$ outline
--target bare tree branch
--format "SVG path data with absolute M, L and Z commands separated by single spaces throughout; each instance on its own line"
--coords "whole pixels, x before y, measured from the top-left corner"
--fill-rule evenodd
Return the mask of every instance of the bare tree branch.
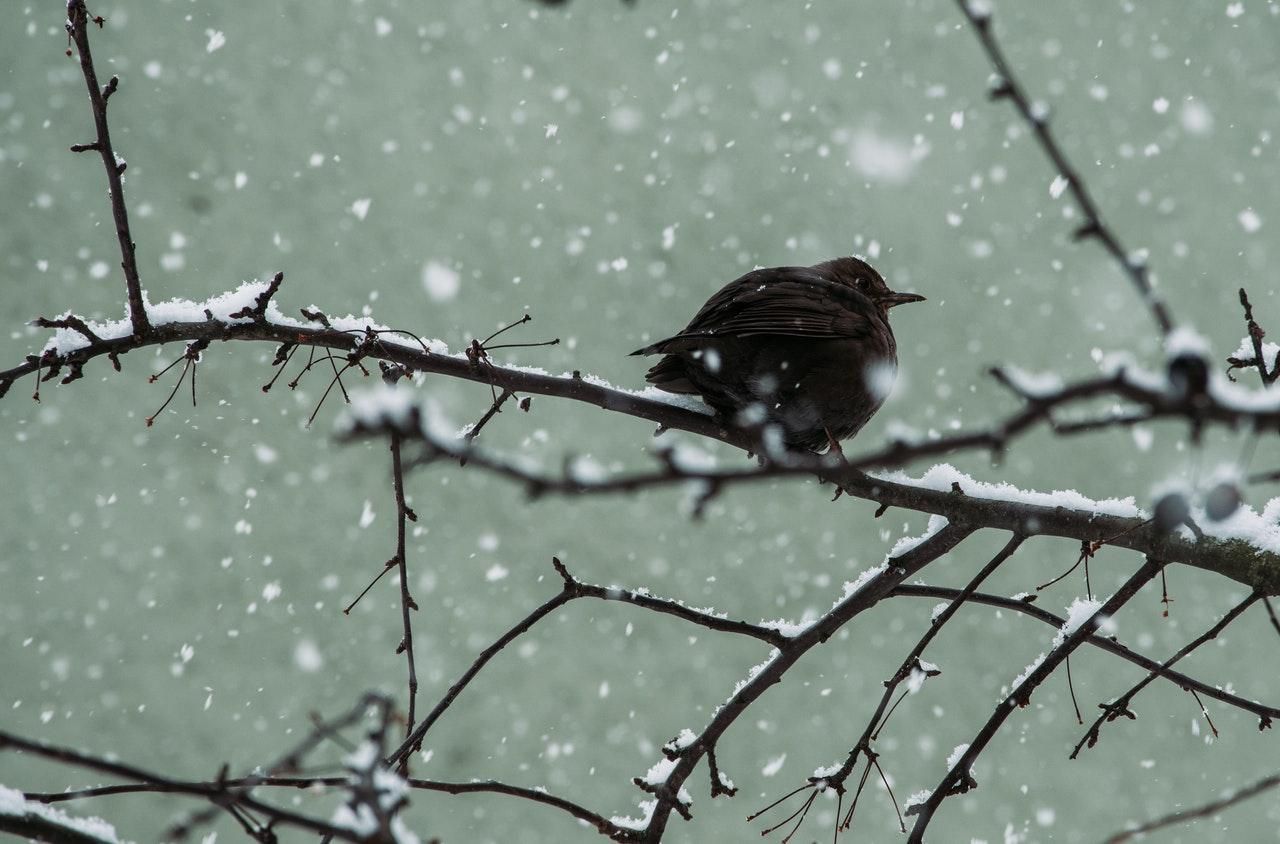
M 1099 704 L 1101 713 L 1074 747 L 1069 757 L 1074 760 L 1085 746 L 1091 748 L 1098 742 L 1101 726 L 1122 716 L 1133 720 L 1136 716 L 1129 707 L 1133 698 L 1161 673 L 1153 670 L 1144 678 L 1115 700 L 1109 703 Z M 1203 644 L 1214 639 L 1248 608 L 1262 596 L 1254 592 L 1238 603 L 1207 631 L 1190 642 L 1161 664 L 1161 669 L 1167 669 Z M 1260 730 L 1271 726 L 1271 717 L 1263 716 L 1260 722 Z
M 408 755 L 421 749 L 425 735 L 487 663 L 509 644 L 555 610 L 575 599 L 588 598 L 626 603 L 659 613 L 672 615 L 713 630 L 749 636 L 777 647 L 783 646 L 789 639 L 777 629 L 728 619 L 686 607 L 676 602 L 629 590 L 583 583 L 575 578 L 559 559 L 553 559 L 553 564 L 562 581 L 562 590 L 519 621 L 493 643 L 482 651 L 418 726 L 386 760 L 391 765 L 401 763 Z
M 860 795 L 873 766 L 879 769 L 878 754 L 871 746 L 897 705 L 889 706 L 900 684 L 918 672 L 920 676 L 937 674 L 921 662 L 920 658 L 927 646 L 961 606 L 974 594 L 978 586 L 1020 547 L 1026 538 L 1015 534 L 954 598 L 944 611 L 932 619 L 929 628 L 904 658 L 896 672 L 883 683 L 885 690 L 864 731 L 848 754 L 844 763 L 833 772 L 815 773 L 809 780 L 809 784 L 816 789 L 833 789 L 842 800 L 847 790 L 846 783 L 861 758 L 866 758 L 867 764 L 847 812 L 842 818 L 838 808 L 835 820 L 835 834 L 850 829 Z M 902 583 L 891 594 L 902 588 Z M 896 800 L 893 807 L 897 811 Z
M 189 783 L 174 779 L 123 763 L 104 760 L 67 748 L 31 741 L 6 731 L 0 730 L 0 750 L 18 750 L 62 764 L 91 770 L 169 792 L 203 798 L 216 805 L 229 800 L 270 818 L 277 823 L 346 841 L 363 842 L 367 839 L 349 830 L 260 801 L 246 793 L 235 793 L 222 783 Z
M 1046 656 L 1015 681 L 1011 690 L 959 757 L 949 768 L 939 783 L 922 802 L 909 807 L 908 814 L 917 814 L 918 818 L 909 835 L 909 844 L 922 844 L 924 834 L 942 801 L 951 796 L 969 791 L 978 784 L 970 772 L 974 764 L 1015 708 L 1026 705 L 1032 693 L 1104 620 L 1113 616 L 1149 581 L 1159 572 L 1161 563 L 1150 558 L 1113 595 L 1074 630 L 1070 631 L 1064 626 Z
M 844 765 L 832 774 L 815 772 L 799 811 L 796 830 L 820 790 L 835 788 L 841 796 L 859 758 L 866 758 L 858 793 L 875 770 L 898 808 L 873 744 L 894 709 L 895 690 L 917 671 L 930 674 L 920 655 L 965 602 L 1004 606 L 1059 627 L 1048 656 L 1029 668 L 922 804 L 910 840 L 919 842 L 942 800 L 976 786 L 970 769 L 1007 719 L 1085 641 L 1147 668 L 1149 675 L 1114 704 L 1103 705 L 1105 718 L 1128 713 L 1128 700 L 1157 676 L 1258 715 L 1265 727 L 1277 712 L 1174 671 L 1172 665 L 1262 599 L 1278 632 L 1280 624 L 1265 596 L 1280 593 L 1280 556 L 1264 543 L 1193 522 L 1112 507 L 980 483 L 958 473 L 948 483 L 864 474 L 970 449 L 1000 456 L 1014 439 L 1040 426 L 1064 437 L 1160 419 L 1185 421 L 1196 439 L 1208 424 L 1264 430 L 1280 426 L 1280 402 L 1209 381 L 1207 359 L 1181 351 L 1160 374 L 1121 369 L 1049 388 L 1009 367 L 991 373 L 1019 400 L 1019 408 L 979 429 L 888 443 L 851 459 L 771 452 L 762 431 L 737 428 L 681 398 L 625 391 L 579 372 L 557 377 L 492 362 L 489 341 L 474 340 L 461 355 L 450 355 L 409 332 L 303 309 L 304 322 L 285 317 L 275 305 L 284 274 L 236 290 L 238 310 L 205 302 L 190 319 L 172 322 L 146 310 L 122 188 L 124 165 L 111 146 L 106 109 L 119 79 L 99 88 L 89 48 L 90 19 L 83 0 L 69 0 L 67 32 L 77 46 L 97 131 L 96 140 L 71 149 L 98 152 L 106 168 L 126 284 L 128 323 L 93 323 L 70 312 L 35 324 L 57 331 L 41 353 L 0 374 L 0 397 L 18 378 L 32 373 L 38 386 L 60 376 L 63 384 L 82 378 L 85 364 L 106 355 L 118 371 L 122 353 L 178 341 L 188 343 L 172 399 L 189 372 L 194 404 L 196 362 L 216 339 L 279 343 L 274 363 L 282 373 L 299 346 L 308 346 L 308 362 L 297 378 L 326 363 L 333 374 L 324 395 L 369 370 L 364 364 L 376 359 L 387 382 L 416 373 L 435 373 L 487 385 L 493 403 L 462 439 L 434 434 L 418 412 L 398 416 L 358 411 L 352 433 L 389 438 L 397 513 L 396 555 L 382 570 L 399 569 L 403 639 L 408 665 L 408 717 L 403 744 L 388 750 L 391 703 L 376 695 L 339 722 L 320 725 L 264 775 L 190 783 L 0 732 L 0 750 L 16 750 L 129 781 L 32 799 L 50 802 L 132 792 L 176 793 L 201 798 L 211 806 L 171 829 L 177 838 L 224 810 L 255 840 L 272 841 L 277 823 L 347 840 L 389 842 L 406 800 L 392 766 L 404 774 L 427 734 L 495 655 L 544 618 L 578 597 L 615 601 L 765 643 L 773 648 L 696 735 L 689 730 L 662 748 L 669 766 L 634 782 L 653 799 L 643 822 L 611 820 L 566 798 L 494 780 L 460 783 L 410 779 L 409 787 L 455 794 L 495 792 L 554 807 L 616 840 L 658 842 L 673 814 L 692 817 L 686 783 L 702 757 L 708 758 L 712 796 L 734 793 L 714 754 L 725 731 L 802 657 L 885 597 L 932 595 L 950 600 L 889 680 L 879 705 Z M 680 484 L 695 487 L 695 514 L 718 493 L 737 484 L 780 478 L 815 478 L 853 496 L 893 506 L 939 515 L 926 536 L 847 588 L 832 609 L 808 624 L 748 623 L 636 591 L 584 584 L 554 559 L 563 587 L 481 651 L 421 722 L 415 724 L 417 685 L 406 552 L 406 520 L 417 520 L 405 497 L 404 470 L 442 458 L 456 459 L 525 486 L 532 495 L 609 494 Z M 603 477 L 577 472 L 571 462 L 560 475 L 536 471 L 471 448 L 472 440 L 516 392 L 566 398 L 722 442 L 762 456 L 758 467 L 715 469 L 661 450 L 657 470 Z M 1083 542 L 1086 549 L 1112 545 L 1146 554 L 1144 566 L 1090 618 L 1064 620 L 1030 605 L 977 592 L 982 582 L 1032 535 L 1060 536 Z M 1093 632 L 1171 560 L 1199 567 L 1247 584 L 1253 592 L 1209 631 L 1161 665 Z M 1166 337 L 1174 321 L 1153 286 L 1145 263 L 1128 253 L 1104 221 L 1094 199 L 1050 130 L 1047 110 L 1030 99 L 995 39 L 989 11 L 981 0 L 956 0 L 998 74 L 991 96 L 1011 100 L 1084 215 L 1075 237 L 1097 239 L 1122 268 Z M 983 527 L 1012 532 L 1004 548 L 960 591 L 903 582 Z M 354 839 L 350 826 L 277 808 L 252 796 L 259 786 L 306 788 L 319 785 L 342 789 L 345 809 L 371 822 L 373 831 Z M 342 776 L 281 776 L 299 771 L 304 756 L 361 718 L 372 699 L 382 716 L 364 738 L 366 764 L 349 763 Z M 1228 362 L 1256 366 L 1265 386 L 1280 376 L 1280 364 L 1268 370 L 1260 329 L 1243 289 L 1240 293 L 1255 359 Z M 416 460 L 401 454 L 405 442 L 421 450 Z M 850 824 L 858 794 L 843 824 L 837 807 L 837 830 Z M 1274 785 L 1264 780 L 1245 791 L 1258 794 Z M 1231 805 L 1235 797 L 1202 808 Z
M 419 608 L 411 595 L 408 580 L 406 541 L 406 520 L 417 520 L 416 513 L 407 506 L 404 487 L 404 477 L 401 453 L 401 441 L 399 435 L 391 435 L 390 442 L 392 462 L 393 485 L 397 510 L 396 531 L 396 560 L 399 570 L 401 607 L 403 634 L 398 650 L 405 652 L 408 669 L 408 709 L 406 733 L 411 733 L 415 723 L 415 712 L 418 684 L 414 653 L 411 613 Z M 401 760 L 400 771 L 402 775 L 408 775 L 408 756 Z
M 1189 809 L 1176 812 L 1114 835 L 1107 839 L 1106 844 L 1122 844 L 1158 830 L 1172 826 L 1183 825 L 1194 820 L 1212 817 L 1226 809 L 1271 790 L 1280 787 L 1280 773 L 1265 778 L 1217 800 Z
M 973 532 L 973 528 L 957 524 L 947 524 L 936 533 L 898 556 L 889 558 L 879 572 L 849 594 L 826 614 L 792 638 L 785 646 L 775 649 L 769 660 L 754 668 L 749 677 L 715 714 L 700 734 L 680 750 L 675 764 L 661 785 L 652 790 L 658 800 L 641 840 L 655 842 L 660 841 L 672 811 L 683 805 L 679 798 L 679 791 L 703 755 L 713 748 L 728 727 L 771 686 L 779 682 L 787 670 L 812 648 L 826 641 L 850 620 L 888 596 L 893 589 L 926 565 L 951 550 Z
M 73 146 L 72 151 L 79 152 L 93 150 L 100 154 L 108 180 L 110 201 L 119 245 L 126 284 L 128 306 L 134 337 L 140 339 L 148 334 L 150 328 L 135 256 L 135 247 L 130 229 L 122 179 L 126 164 L 117 155 L 111 143 L 107 115 L 108 100 L 118 87 L 118 77 L 113 76 L 105 88 L 100 89 L 90 50 L 88 29 L 91 19 L 86 9 L 84 0 L 70 0 L 67 4 L 67 24 L 69 37 L 76 43 L 81 70 L 87 87 L 96 130 L 96 139 L 93 143 Z M 104 21 L 99 17 L 91 20 L 101 27 Z
M 560 475 L 537 472 L 432 433 L 418 411 L 392 417 L 373 410 L 355 417 L 347 436 L 381 436 L 393 430 L 424 445 L 424 454 L 414 461 L 422 464 L 444 456 L 452 460 L 466 456 L 469 465 L 492 472 L 525 486 L 533 496 L 631 493 L 641 489 L 694 482 L 703 485 L 706 498 L 734 485 L 785 477 L 812 476 L 832 484 L 853 497 L 876 501 L 883 505 L 943 515 L 953 521 L 1031 535 L 1049 535 L 1115 546 L 1213 571 L 1267 594 L 1280 594 L 1280 557 L 1239 540 L 1202 536 L 1189 538 L 1141 516 L 1127 517 L 1057 505 L 1030 503 L 1022 497 L 976 488 L 937 489 L 905 479 L 890 479 L 866 474 L 858 468 L 865 462 L 855 457 L 842 464 L 824 455 L 782 455 L 757 467 L 709 469 L 684 465 L 670 454 L 660 454 L 661 469 L 600 479 L 580 476 L 570 468 Z
M 1042 104 L 1033 102 L 1007 60 L 992 30 L 992 14 L 985 0 L 956 0 L 958 8 L 972 26 L 996 73 L 996 77 L 988 93 L 992 99 L 1009 99 L 1069 189 L 1081 211 L 1085 222 L 1073 233 L 1077 240 L 1089 238 L 1097 239 L 1129 278 L 1163 334 L 1168 335 L 1173 329 L 1173 321 L 1163 300 L 1153 289 L 1145 262 L 1133 256 L 1126 250 L 1110 227 L 1104 223 L 1101 214 L 1084 181 L 1065 155 L 1050 128 L 1049 109 Z
M 1086 640 L 1091 645 L 1156 674 L 1184 689 L 1189 689 L 1256 716 L 1259 720 L 1280 719 L 1280 708 L 1248 700 L 1165 666 L 1157 661 L 1130 649 L 1113 638 L 1090 633 Z M 986 605 L 1024 615 L 1059 629 L 1065 625 L 1067 620 L 1026 600 L 1010 598 L 976 591 L 967 598 L 968 603 Z M 962 593 L 959 589 L 921 584 L 902 584 L 894 589 L 892 595 L 935 598 L 954 601 Z

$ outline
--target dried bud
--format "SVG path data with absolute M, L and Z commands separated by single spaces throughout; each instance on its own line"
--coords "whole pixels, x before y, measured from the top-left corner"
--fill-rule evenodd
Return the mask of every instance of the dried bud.
M 1180 493 L 1175 492 L 1166 494 L 1158 500 L 1155 506 L 1153 518 L 1154 525 L 1159 532 L 1164 533 L 1170 532 L 1185 522 L 1190 514 L 1190 508 L 1186 497 Z
M 1206 514 L 1211 520 L 1220 521 L 1230 517 L 1242 505 L 1242 499 L 1239 489 L 1231 482 L 1221 482 L 1213 487 L 1206 496 L 1205 503 Z

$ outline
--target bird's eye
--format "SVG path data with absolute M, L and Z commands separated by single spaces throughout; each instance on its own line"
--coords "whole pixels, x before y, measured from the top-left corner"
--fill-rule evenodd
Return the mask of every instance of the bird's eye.
M 854 284 L 855 287 L 860 290 L 865 290 L 868 286 L 868 280 L 864 277 L 859 277 L 855 279 Z

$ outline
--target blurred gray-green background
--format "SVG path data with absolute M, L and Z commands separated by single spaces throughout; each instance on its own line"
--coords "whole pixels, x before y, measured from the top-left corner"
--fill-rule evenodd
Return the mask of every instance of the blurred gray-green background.
M 458 346 L 530 311 L 517 341 L 561 337 L 561 345 L 500 358 L 640 387 L 645 364 L 626 352 L 682 324 L 717 286 L 756 265 L 805 264 L 856 250 L 930 303 L 894 312 L 902 371 L 895 397 L 848 450 L 874 447 L 894 425 L 923 430 L 980 425 L 1015 407 L 984 373 L 997 361 L 1085 376 L 1098 353 L 1125 349 L 1158 364 L 1149 317 L 1099 248 L 1070 243 L 1070 201 L 1050 196 L 1054 174 L 1006 104 L 985 101 L 986 60 L 951 2 L 678 3 L 583 0 L 552 10 L 520 0 L 227 3 L 112 0 L 92 7 L 108 21 L 93 43 L 101 74 L 123 78 L 110 110 L 149 297 L 203 297 L 283 269 L 282 307 L 358 313 Z M 200 406 L 183 399 L 145 428 L 173 382 L 145 383 L 180 347 L 127 355 L 121 375 L 96 361 L 72 388 L 17 383 L 0 406 L 0 726 L 194 779 L 272 759 L 307 729 L 307 712 L 337 713 L 369 687 L 404 695 L 397 588 L 385 579 L 348 618 L 341 611 L 395 550 L 386 448 L 333 443 L 334 401 L 305 429 L 326 379 L 263 394 L 273 348 L 214 346 L 199 369 Z M 1235 289 L 1248 285 L 1263 324 L 1280 328 L 1271 237 L 1280 221 L 1278 10 L 1275 3 L 1139 4 L 1000 3 L 997 31 L 1030 90 L 1052 106 L 1057 130 L 1128 246 L 1146 251 L 1176 316 L 1200 329 L 1223 359 L 1244 333 Z M 517 489 L 455 466 L 415 473 L 408 488 L 420 519 L 409 548 L 423 709 L 503 630 L 554 591 L 553 553 L 585 580 L 641 587 L 752 620 L 819 612 L 924 517 L 831 498 L 812 483 L 780 483 L 727 493 L 695 524 L 679 490 L 606 500 L 527 502 Z M 680 728 L 699 729 L 764 650 L 621 606 L 577 602 L 503 653 L 429 737 L 419 776 L 540 784 L 609 814 L 635 814 L 641 776 Z M 1191 698 L 1161 685 L 1142 693 L 1137 721 L 1109 725 L 1099 746 L 1068 763 L 1078 731 L 1064 678 L 1055 677 L 1011 720 L 975 769 L 981 788 L 947 803 L 935 826 L 937 841 L 1096 841 L 1126 824 L 1196 803 L 1275 771 L 1279 738 L 1238 713 L 1210 706 L 1221 736 L 1212 742 Z M 120 316 L 122 283 L 100 161 L 65 151 L 92 134 L 83 81 L 64 52 L 63 3 L 8 3 L 0 17 L 0 366 L 40 349 L 45 334 L 24 325 L 36 315 Z M 896 664 L 927 624 L 933 602 L 900 600 L 874 610 L 805 660 L 728 732 L 718 759 L 741 793 L 711 802 L 703 770 L 690 780 L 695 820 L 671 824 L 670 841 L 752 841 L 761 827 L 743 819 L 848 751 Z M 1036 622 L 973 608 L 925 655 L 945 672 L 904 703 L 879 742 L 898 800 L 937 783 L 953 746 L 970 740 L 1002 690 L 1054 635 Z M 1218 433 L 1194 450 L 1181 425 L 1067 440 L 1031 435 L 998 467 L 973 454 L 953 461 L 982 479 L 1149 501 L 1153 485 L 1236 460 L 1242 440 Z M 529 416 L 508 410 L 485 431 L 484 445 L 558 464 L 568 451 L 614 466 L 646 465 L 652 426 L 571 403 L 536 398 Z M 418 833 L 451 842 L 592 840 L 595 834 L 553 810 L 509 799 L 418 794 L 409 817 Z M 1239 585 L 1179 567 L 1170 572 L 1171 618 L 1150 588 L 1117 620 L 1121 640 L 1163 659 L 1244 595 Z M 1276 636 L 1254 610 L 1186 667 L 1252 698 L 1280 698 Z M 1280 806 L 1273 795 L 1159 837 L 1158 841 L 1280 841 Z M 113 819 L 123 838 L 151 841 L 186 803 L 115 796 L 74 807 Z M 1049 580 L 1076 559 L 1072 542 L 1034 539 L 991 585 L 1009 594 Z M 1083 710 L 1139 679 L 1136 669 L 1088 652 L 1072 661 Z M 30 790 L 90 784 L 98 779 L 0 753 L 0 783 Z M 986 533 L 925 571 L 926 581 L 961 585 L 1005 537 Z M 461 425 L 488 407 L 485 388 L 430 376 L 421 386 Z M 895 840 L 897 819 L 878 786 L 860 806 L 852 841 Z M 1112 551 L 1092 565 L 1094 588 L 1108 593 L 1139 561 Z M 834 804 L 819 802 L 797 841 L 829 838 Z M 1073 576 L 1039 599 L 1057 612 L 1085 589 Z M 1271 468 L 1280 450 L 1264 439 L 1251 465 Z M 240 834 L 220 820 L 220 841 Z

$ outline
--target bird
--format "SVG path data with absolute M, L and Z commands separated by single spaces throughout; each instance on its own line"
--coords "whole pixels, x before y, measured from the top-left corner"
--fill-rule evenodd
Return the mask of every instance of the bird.
M 805 267 L 786 266 L 756 269 L 725 285 L 710 297 L 685 328 L 678 333 L 634 351 L 632 355 L 664 355 L 646 374 L 646 381 L 665 392 L 699 396 L 724 423 L 739 428 L 780 429 L 782 444 L 788 451 L 841 452 L 840 441 L 856 435 L 885 401 L 897 377 L 897 346 L 887 313 L 898 305 L 926 300 L 919 294 L 894 292 L 876 270 L 859 257 L 842 257 Z

